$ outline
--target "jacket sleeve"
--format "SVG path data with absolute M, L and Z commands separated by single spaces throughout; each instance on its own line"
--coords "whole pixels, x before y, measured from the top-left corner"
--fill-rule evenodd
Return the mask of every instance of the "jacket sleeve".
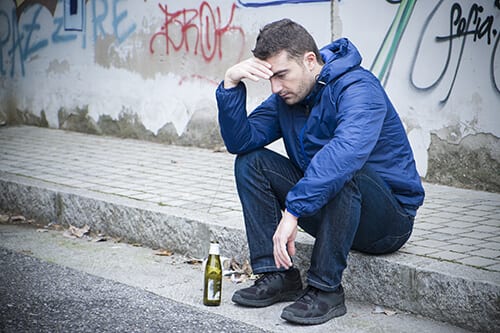
M 276 97 L 272 95 L 252 112 L 249 116 L 247 116 L 246 103 L 246 86 L 241 82 L 235 88 L 225 89 L 222 82 L 218 87 L 216 91 L 217 106 L 219 111 L 218 116 L 221 135 L 229 152 L 235 154 L 239 154 L 263 147 L 281 137 L 281 132 L 279 126 Z
M 337 125 L 334 131 L 333 138 L 315 154 L 305 172 L 304 177 L 288 192 L 286 206 L 288 211 L 297 217 L 311 215 L 315 213 L 337 194 L 342 187 L 351 179 L 357 171 L 361 169 L 368 159 L 378 140 L 387 110 L 382 88 L 376 80 L 364 80 L 360 79 L 346 86 L 335 101 L 330 91 L 321 98 L 328 98 L 328 108 L 337 113 L 336 117 Z

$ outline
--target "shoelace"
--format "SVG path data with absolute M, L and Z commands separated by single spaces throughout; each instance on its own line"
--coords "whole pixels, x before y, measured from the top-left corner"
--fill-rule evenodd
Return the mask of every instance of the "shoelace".
M 267 280 L 275 279 L 279 276 L 279 272 L 274 272 L 270 273 L 264 274 L 257 279 L 254 284 L 256 286 L 262 283 Z
M 312 304 L 317 297 L 318 291 L 318 289 L 308 286 L 304 291 L 302 295 L 298 298 L 296 302 L 301 302 L 307 304 Z

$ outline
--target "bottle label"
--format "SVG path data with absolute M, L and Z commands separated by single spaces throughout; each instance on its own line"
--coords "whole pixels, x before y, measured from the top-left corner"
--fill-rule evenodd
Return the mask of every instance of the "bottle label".
M 219 287 L 220 282 L 213 279 L 209 279 L 207 282 L 207 300 L 212 301 L 219 300 L 221 295 L 220 294 L 220 285 Z

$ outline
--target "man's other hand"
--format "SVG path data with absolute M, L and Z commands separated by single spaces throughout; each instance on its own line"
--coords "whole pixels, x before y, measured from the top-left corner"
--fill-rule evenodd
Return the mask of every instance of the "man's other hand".
M 295 255 L 296 250 L 295 247 L 295 241 L 297 234 L 298 226 L 298 219 L 287 211 L 285 211 L 273 237 L 273 253 L 276 266 L 278 268 L 282 267 L 287 269 L 291 267 L 292 263 L 291 256 Z

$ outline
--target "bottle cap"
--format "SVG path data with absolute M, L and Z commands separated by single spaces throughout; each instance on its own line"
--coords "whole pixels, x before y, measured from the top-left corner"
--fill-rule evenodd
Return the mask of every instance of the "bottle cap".
M 211 243 L 210 244 L 209 254 L 213 254 L 218 255 L 220 254 L 220 248 L 218 243 L 213 242 Z

